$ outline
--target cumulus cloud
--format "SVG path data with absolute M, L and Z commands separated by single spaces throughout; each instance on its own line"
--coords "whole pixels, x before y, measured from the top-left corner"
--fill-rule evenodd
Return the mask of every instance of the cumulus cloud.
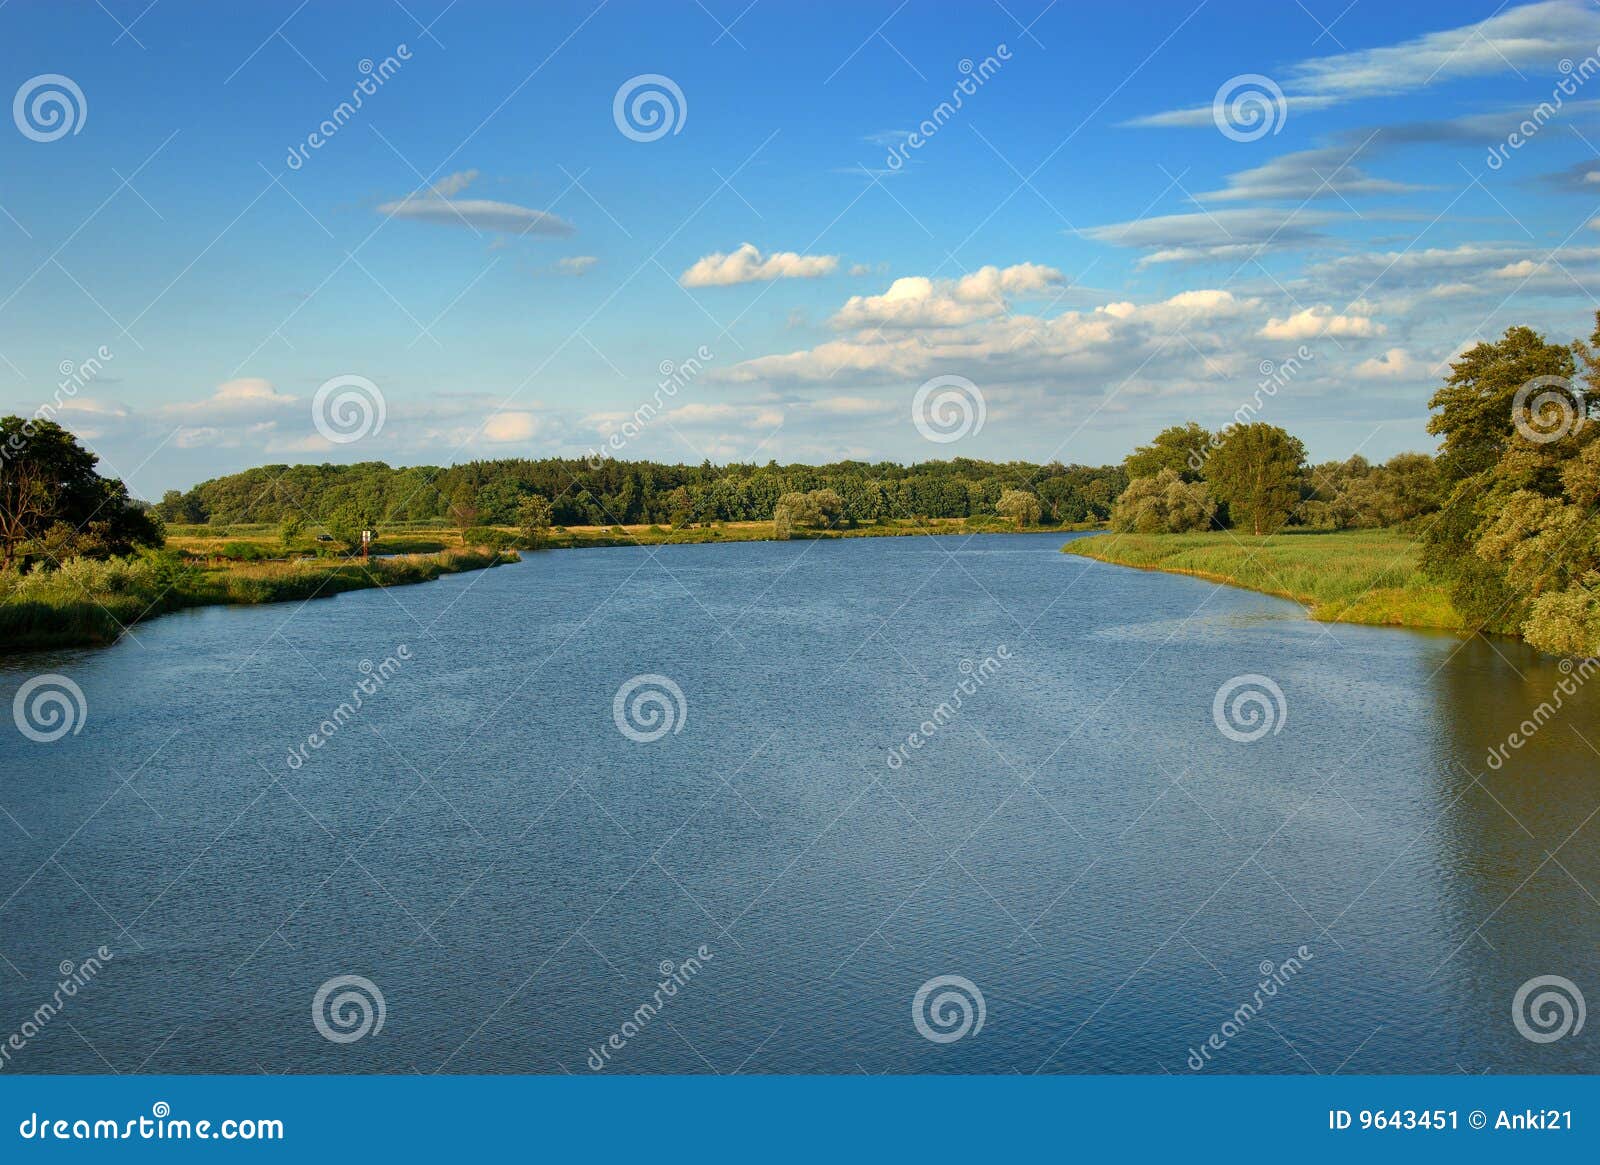
M 1294 313 L 1282 319 L 1270 318 L 1257 334 L 1264 338 L 1278 340 L 1301 340 L 1321 336 L 1362 338 L 1381 335 L 1388 329 L 1383 325 L 1359 314 L 1338 314 L 1328 305 L 1317 305 Z
M 492 443 L 506 443 L 526 441 L 530 439 L 538 432 L 539 426 L 533 413 L 525 411 L 507 411 L 494 413 L 485 423 L 483 429 L 483 439 Z
M 1543 73 L 1558 59 L 1588 56 L 1600 40 L 1600 12 L 1579 0 L 1545 0 L 1498 12 L 1481 21 L 1422 35 L 1397 44 L 1302 60 L 1278 72 L 1274 78 L 1283 89 L 1289 116 L 1325 109 L 1357 99 L 1404 94 L 1451 80 L 1492 75 L 1526 69 Z M 1128 124 L 1148 126 L 1208 126 L 1213 123 L 1210 104 L 1168 111 L 1136 119 Z
M 558 262 L 557 267 L 563 274 L 580 275 L 585 273 L 598 263 L 598 258 L 594 256 L 581 255 L 561 258 Z
M 1062 285 L 1063 277 L 1058 269 L 1026 262 L 1004 268 L 988 265 L 959 278 L 938 280 L 922 276 L 897 278 L 881 296 L 851 296 L 830 322 L 839 329 L 882 327 L 940 327 L 955 326 L 1004 314 L 1008 309 L 1009 298 L 1047 292 Z
M 1403 349 L 1397 347 L 1389 349 L 1380 356 L 1367 359 L 1357 364 L 1354 371 L 1359 378 L 1380 380 L 1417 380 L 1429 378 L 1432 374 L 1431 366 L 1413 357 Z
M 962 299 L 957 280 L 931 284 L 936 294 L 906 295 L 865 308 L 856 296 L 835 318 L 835 322 L 859 327 L 853 334 L 807 349 L 758 357 L 738 363 L 717 378 L 738 383 L 780 385 L 914 384 L 932 375 L 957 371 L 993 382 L 1067 381 L 1098 386 L 1146 368 L 1154 378 L 1175 361 L 1187 361 L 1202 350 L 1217 370 L 1240 362 L 1238 347 L 1217 329 L 1237 331 L 1239 323 L 1252 316 L 1259 321 L 1260 301 L 1219 289 L 1196 289 L 1153 303 L 1114 302 L 1086 311 L 1068 311 L 1052 317 L 996 312 L 995 300 L 976 298 L 982 288 L 1005 285 L 1005 280 L 986 275 L 965 285 L 970 301 Z M 860 396 L 833 396 L 815 407 L 838 413 L 865 409 Z M 1012 285 L 1037 286 L 1042 275 L 1012 276 Z
M 481 199 L 458 199 L 454 196 L 478 178 L 478 170 L 468 170 L 449 175 L 425 190 L 378 206 L 378 213 L 394 218 L 461 226 L 476 230 L 516 235 L 536 235 L 550 237 L 566 237 L 576 232 L 572 224 L 556 215 L 510 203 Z
M 755 245 L 747 242 L 731 253 L 712 253 L 701 258 L 683 273 L 679 281 L 683 287 L 727 286 L 744 283 L 792 278 L 813 278 L 834 273 L 839 263 L 838 255 L 805 256 L 794 252 L 776 252 L 763 256 Z

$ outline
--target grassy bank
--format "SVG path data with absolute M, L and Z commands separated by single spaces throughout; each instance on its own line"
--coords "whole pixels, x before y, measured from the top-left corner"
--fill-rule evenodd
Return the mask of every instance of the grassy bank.
M 177 554 L 151 555 L 139 559 L 70 560 L 58 570 L 0 574 L 0 651 L 99 645 L 113 642 L 126 627 L 167 612 L 204 605 L 246 605 L 320 598 L 352 590 L 426 582 L 442 575 L 485 568 L 516 560 L 515 554 L 456 549 L 437 554 L 368 560 L 324 559 L 262 563 L 204 564 Z
M 1189 534 L 1107 534 L 1068 543 L 1062 551 L 1118 565 L 1190 575 L 1292 599 L 1309 608 L 1312 618 L 1323 621 L 1452 629 L 1463 627 L 1443 588 L 1423 577 L 1418 568 L 1418 548 L 1412 540 L 1393 530 L 1363 530 L 1332 533 L 1297 531 L 1257 537 L 1224 531 Z
M 556 527 L 548 534 L 542 548 L 561 549 L 641 545 L 649 546 L 774 540 L 774 524 L 769 521 L 715 523 L 672 528 L 658 525 Z M 795 529 L 793 540 L 899 536 L 1019 532 L 1014 520 L 987 516 L 973 518 L 888 520 L 826 530 Z M 205 525 L 174 525 L 167 528 L 168 545 L 194 555 L 217 556 L 236 554 L 241 546 L 255 547 L 268 556 L 285 554 L 277 527 L 264 524 L 238 525 L 219 530 Z M 383 528 L 378 549 L 385 553 L 434 553 L 466 548 L 461 530 L 441 521 Z M 314 552 L 319 544 L 309 535 L 297 538 L 290 549 L 296 553 Z M 1051 527 L 1064 532 L 1096 528 L 1098 522 Z M 491 527 L 512 542 L 520 537 L 514 527 Z

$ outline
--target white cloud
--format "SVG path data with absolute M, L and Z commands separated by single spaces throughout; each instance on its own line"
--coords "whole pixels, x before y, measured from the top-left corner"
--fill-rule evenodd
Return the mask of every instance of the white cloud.
M 536 235 L 550 237 L 565 237 L 576 233 L 572 224 L 555 215 L 509 203 L 479 199 L 463 200 L 409 197 L 405 199 L 380 205 L 377 211 L 395 218 L 462 226 L 478 230 L 518 235 Z
M 933 279 L 921 276 L 897 278 L 883 294 L 875 296 L 852 296 L 830 321 L 836 328 L 910 327 L 941 327 L 956 326 L 1006 313 L 1009 297 L 1040 293 L 1061 285 L 1063 277 L 1058 269 L 1031 263 L 1023 263 L 1004 268 L 988 265 L 957 279 Z
M 1357 376 L 1368 379 L 1393 380 L 1415 380 L 1426 379 L 1432 375 L 1431 367 L 1424 361 L 1416 359 L 1403 349 L 1397 347 L 1389 349 L 1379 357 L 1370 358 L 1357 364 L 1354 371 Z
M 495 413 L 485 423 L 483 429 L 483 439 L 491 443 L 510 443 L 530 440 L 537 432 L 539 428 L 538 422 L 533 413 L 524 411 L 509 411 Z
M 1257 334 L 1264 338 L 1278 340 L 1300 340 L 1326 335 L 1334 337 L 1369 337 L 1383 334 L 1387 330 L 1384 325 L 1358 314 L 1336 314 L 1329 305 L 1317 305 L 1294 313 L 1283 319 L 1270 318 Z
M 1455 79 L 1489 76 L 1524 69 L 1544 74 L 1560 59 L 1587 57 L 1600 41 L 1600 12 L 1579 0 L 1548 0 L 1498 12 L 1479 22 L 1418 36 L 1402 43 L 1302 60 L 1273 75 L 1284 91 L 1289 116 L 1324 109 L 1356 99 L 1404 94 Z M 1210 104 L 1163 112 L 1133 120 L 1128 124 L 1148 126 L 1211 126 L 1212 113 Z
M 1088 228 L 1078 232 L 1084 236 L 1105 243 L 1147 250 L 1139 265 L 1208 261 L 1239 261 L 1324 240 L 1320 227 L 1348 217 L 1342 213 L 1285 208 L 1254 207 L 1158 216 Z
M 598 263 L 598 258 L 594 256 L 581 255 L 560 258 L 557 265 L 559 270 L 564 274 L 581 275 L 585 273 Z
M 696 261 L 680 278 L 679 283 L 685 287 L 729 286 L 742 283 L 792 278 L 813 278 L 830 274 L 837 269 L 839 258 L 831 255 L 804 256 L 794 252 L 776 252 L 764 257 L 756 246 L 747 242 L 731 253 L 712 253 Z
M 551 237 L 566 237 L 576 232 L 572 224 L 554 214 L 504 202 L 481 199 L 457 199 L 452 197 L 471 184 L 480 174 L 476 169 L 450 174 L 425 190 L 378 206 L 378 213 L 395 218 L 462 226 L 475 230 L 518 235 L 537 235 Z

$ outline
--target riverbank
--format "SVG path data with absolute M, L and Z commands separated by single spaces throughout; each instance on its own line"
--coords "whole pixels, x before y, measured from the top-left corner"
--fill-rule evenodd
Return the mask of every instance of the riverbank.
M 1290 599 L 1306 607 L 1311 618 L 1321 621 L 1461 630 L 1464 626 L 1443 588 L 1422 576 L 1418 566 L 1418 544 L 1395 530 L 1358 530 L 1333 533 L 1295 531 L 1263 536 L 1242 535 L 1228 530 L 1189 534 L 1106 534 L 1067 543 L 1062 552 L 1128 567 L 1189 575 Z
M 173 611 L 206 605 L 243 605 L 316 599 L 354 590 L 422 583 L 447 574 L 483 569 L 518 560 L 515 552 L 455 549 L 433 554 L 367 560 L 315 559 L 282 562 L 203 564 L 173 553 L 104 561 L 72 559 L 55 571 L 0 576 L 0 654 L 15 650 L 94 646 L 112 643 L 131 625 Z
M 655 525 L 555 527 L 545 535 L 538 549 L 563 549 L 645 545 L 678 545 L 777 540 L 773 521 L 748 521 L 674 527 Z M 1020 530 L 1012 519 L 984 516 L 974 518 L 889 520 L 827 529 L 796 528 L 790 540 L 1060 531 L 1066 533 L 1100 528 L 1102 523 L 1080 523 Z M 167 546 L 193 555 L 224 557 L 247 555 L 270 557 L 284 553 L 278 528 L 267 524 L 236 524 L 219 531 L 205 525 L 172 525 L 167 530 Z M 465 532 L 442 521 L 384 527 L 375 550 L 381 553 L 437 553 L 468 548 L 477 544 L 464 536 L 489 531 L 508 546 L 521 544 L 520 531 L 508 526 L 481 526 Z M 301 535 L 291 547 L 296 552 L 312 552 L 318 545 L 310 535 Z

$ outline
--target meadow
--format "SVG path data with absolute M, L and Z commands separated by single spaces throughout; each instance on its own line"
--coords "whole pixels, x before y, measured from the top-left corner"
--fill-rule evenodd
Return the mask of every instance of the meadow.
M 1233 531 L 1151 535 L 1118 533 L 1077 540 L 1063 546 L 1063 552 L 1118 565 L 1190 575 L 1291 599 L 1307 607 L 1310 617 L 1322 621 L 1460 630 L 1465 624 L 1451 604 L 1444 588 L 1423 576 L 1418 565 L 1419 545 L 1400 530 L 1373 529 L 1336 532 L 1288 531 L 1258 537 Z
M 167 551 L 111 560 L 69 559 L 57 569 L 0 572 L 0 647 L 6 650 L 91 646 L 114 642 L 129 626 L 164 613 L 203 605 L 245 605 L 321 598 L 352 590 L 427 582 L 446 574 L 486 568 L 518 559 L 514 552 L 456 548 L 432 554 L 411 554 L 374 559 L 318 558 L 254 562 L 207 560 Z

